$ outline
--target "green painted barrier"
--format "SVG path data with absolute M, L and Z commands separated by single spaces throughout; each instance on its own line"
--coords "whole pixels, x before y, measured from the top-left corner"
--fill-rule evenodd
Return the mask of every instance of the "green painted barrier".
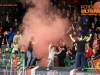
M 65 67 L 66 67 L 70 66 L 67 64 L 71 61 L 71 57 L 68 55 L 66 55 L 65 62 Z

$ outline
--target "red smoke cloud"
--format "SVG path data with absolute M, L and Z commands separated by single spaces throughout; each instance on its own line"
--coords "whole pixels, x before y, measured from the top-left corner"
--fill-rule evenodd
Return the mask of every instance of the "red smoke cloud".
M 39 38 L 39 41 L 33 46 L 34 50 L 33 51 L 37 57 L 42 58 L 40 59 L 44 59 L 45 60 L 41 60 L 40 65 L 42 66 L 46 66 L 47 62 L 45 62 L 48 56 L 48 47 L 51 42 L 53 42 L 57 43 L 59 39 L 63 39 L 66 43 L 67 45 L 71 45 L 72 43 L 70 41 L 69 36 L 66 35 L 66 32 L 69 28 L 69 21 L 60 17 L 60 16 L 56 14 L 55 10 L 52 9 L 52 11 L 50 7 L 50 2 L 47 0 L 32 0 L 31 5 L 32 3 L 35 7 L 28 8 L 27 12 L 24 17 L 23 20 L 22 26 L 25 28 L 24 32 L 22 36 L 22 38 L 20 42 L 21 44 L 23 43 L 27 46 L 29 41 L 30 41 L 31 36 L 34 36 L 34 41 L 37 41 Z M 49 12 L 47 12 L 47 6 L 49 10 Z

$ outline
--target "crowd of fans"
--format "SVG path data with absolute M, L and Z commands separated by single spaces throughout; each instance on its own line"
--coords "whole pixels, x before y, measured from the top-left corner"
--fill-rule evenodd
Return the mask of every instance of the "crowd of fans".
M 85 48 L 85 67 L 91 67 L 92 65 L 91 66 L 91 61 L 92 59 L 95 60 L 99 58 L 100 58 L 99 54 L 100 56 L 100 24 L 99 26 L 100 20 L 99 15 L 94 16 L 90 15 L 92 16 L 86 15 L 81 15 L 81 11 L 80 13 L 81 9 L 80 8 L 72 4 L 69 4 L 67 0 L 64 0 L 61 2 L 57 0 L 54 0 L 54 4 L 51 3 L 51 7 L 53 5 L 55 9 L 56 9 L 58 13 L 60 12 L 62 13 L 62 17 L 70 20 L 70 28 L 71 29 L 67 30 L 66 35 L 68 35 L 72 34 L 72 36 L 76 41 L 78 38 L 78 36 L 82 36 L 82 37 L 85 41 L 92 33 L 92 36 L 89 42 L 86 43 Z M 69 66 L 74 65 L 75 67 L 75 58 L 77 50 L 77 45 L 74 41 L 73 46 L 72 48 L 71 48 L 65 45 L 63 41 L 62 40 L 62 44 L 60 39 L 60 43 L 59 47 L 64 48 L 64 50 L 62 49 L 63 51 L 58 55 L 57 55 L 59 59 L 59 66 L 62 67 L 67 66 L 71 67 Z M 94 3 L 92 0 L 88 3 L 91 5 L 95 4 Z M 68 0 L 70 1 L 72 0 Z
M 7 12 L 3 11 L 2 10 L 2 14 L 0 14 L 0 63 L 1 67 L 0 68 L 4 68 L 4 66 L 6 66 L 11 67 L 11 58 L 13 62 L 12 66 L 15 68 L 18 68 L 19 66 L 23 66 L 23 59 L 21 54 L 19 50 L 19 41 L 21 37 L 21 32 L 20 28 L 21 20 L 21 16 L 20 9 L 19 9 L 16 7 L 15 11 L 11 9 L 10 8 Z
M 91 16 L 85 15 L 87 16 L 82 16 L 80 12 L 81 11 L 79 7 L 80 5 L 80 3 L 76 4 L 75 3 L 71 5 L 68 1 L 64 0 L 53 0 L 55 1 L 51 2 L 51 7 L 54 7 L 57 12 L 58 13 L 62 13 L 62 17 L 70 20 L 70 28 L 71 29 L 67 30 L 66 35 L 72 34 L 73 38 L 77 40 L 77 36 L 82 35 L 82 36 L 84 39 L 84 40 L 88 38 L 91 33 L 92 35 L 92 37 L 90 41 L 86 43 L 85 51 L 85 55 L 86 65 L 84 65 L 88 67 L 92 66 L 87 63 L 90 61 L 92 60 L 90 59 L 97 57 L 100 53 L 100 27 L 99 22 L 100 24 L 100 20 L 99 16 Z M 3 53 L 4 54 L 8 52 L 9 53 L 19 53 L 19 39 L 20 41 L 22 30 L 21 32 L 20 26 L 21 22 L 20 21 L 20 13 L 18 8 L 16 8 L 16 9 L 13 13 L 12 9 L 8 9 L 10 10 L 5 13 L 3 11 L 2 14 L 0 16 L 0 44 L 1 48 L 0 53 Z M 76 43 L 73 43 L 73 47 L 71 48 L 67 46 L 66 45 L 64 41 L 60 40 L 59 45 L 60 46 L 56 48 L 60 48 L 59 47 L 63 49 L 63 51 L 59 54 L 57 55 L 59 59 L 59 67 L 62 67 L 69 66 L 69 67 L 75 63 L 75 56 L 77 51 L 77 47 Z M 15 58 L 19 60 L 16 61 L 19 61 L 20 60 L 17 58 Z M 14 58 L 16 57 L 14 56 L 13 56 Z

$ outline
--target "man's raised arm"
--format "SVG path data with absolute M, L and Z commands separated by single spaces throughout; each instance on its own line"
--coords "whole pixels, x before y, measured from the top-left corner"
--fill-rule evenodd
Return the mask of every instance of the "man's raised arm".
M 34 42 L 32 42 L 32 44 L 36 44 L 39 40 L 38 40 Z
M 91 35 L 87 38 L 86 42 L 89 42 L 91 38 L 92 34 L 89 34 Z
M 72 34 L 69 35 L 72 41 L 75 42 L 75 40 L 72 36 Z

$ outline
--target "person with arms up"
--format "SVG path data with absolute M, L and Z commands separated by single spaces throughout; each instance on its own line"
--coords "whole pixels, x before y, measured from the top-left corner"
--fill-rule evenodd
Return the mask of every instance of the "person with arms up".
M 78 66 L 79 66 L 81 60 L 81 66 L 82 72 L 84 70 L 85 60 L 85 43 L 90 41 L 92 34 L 90 34 L 90 35 L 85 41 L 84 38 L 82 36 L 78 36 L 78 40 L 74 40 L 74 39 L 70 33 L 70 36 L 71 40 L 77 44 L 77 51 L 75 61 L 75 70 L 78 70 Z
M 48 66 L 47 70 L 49 70 L 49 67 L 54 67 L 54 55 L 56 54 L 60 54 L 61 52 L 63 50 L 60 50 L 60 52 L 55 52 L 55 48 L 52 44 L 52 42 L 49 46 L 48 50 L 49 50 L 48 63 L 47 68 Z

